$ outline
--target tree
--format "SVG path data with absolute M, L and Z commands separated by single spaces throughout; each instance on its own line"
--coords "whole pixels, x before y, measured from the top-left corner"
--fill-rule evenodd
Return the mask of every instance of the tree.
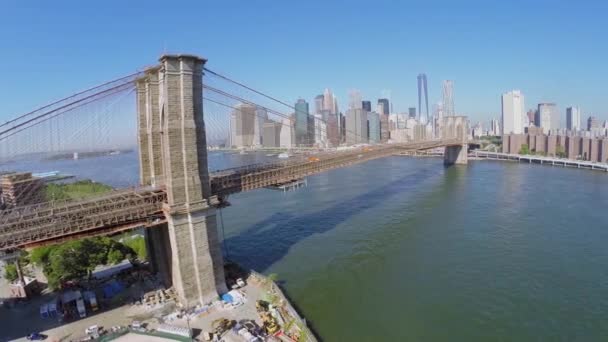
M 13 282 L 17 280 L 18 278 L 18 274 L 17 270 L 16 265 L 11 263 L 12 264 L 6 264 L 4 271 L 4 275 L 5 279 L 9 281 L 9 282 Z
M 523 144 L 520 149 L 519 154 L 522 155 L 526 155 L 530 154 L 530 152 L 528 144 Z
M 564 147 L 560 145 L 557 145 L 556 148 L 556 156 L 560 158 L 565 158 L 567 156 L 565 152 Z
M 31 262 L 41 266 L 48 280 L 49 287 L 53 288 L 57 288 L 65 281 L 74 280 L 90 276 L 91 272 L 99 265 L 115 264 L 120 262 L 126 258 L 130 258 L 135 254 L 132 249 L 117 241 L 107 237 L 94 237 L 71 241 L 58 245 L 37 248 L 32 251 L 30 255 Z
M 132 249 L 137 256 L 137 258 L 141 261 L 143 261 L 147 259 L 147 251 L 145 238 L 141 236 L 136 237 L 124 239 L 122 243 Z

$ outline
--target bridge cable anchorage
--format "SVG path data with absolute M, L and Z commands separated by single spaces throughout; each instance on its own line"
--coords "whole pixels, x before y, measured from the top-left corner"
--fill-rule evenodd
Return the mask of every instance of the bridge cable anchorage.
M 295 111 L 296 114 L 302 112 L 297 110 L 295 106 L 289 104 L 263 92 L 255 89 L 231 78 L 214 71 L 206 67 L 205 66 L 204 71 L 225 81 L 229 82 L 245 89 L 288 108 Z M 365 141 L 367 138 L 348 129 L 345 129 L 345 133 L 346 132 L 350 134 L 359 140 Z M 318 120 L 325 123 L 326 130 L 330 123 L 325 119 L 316 117 L 310 113 L 306 113 L 308 118 L 311 118 L 315 120 Z M 218 89 L 210 86 L 204 82 L 203 87 L 206 89 L 213 91 L 222 91 Z M 242 101 L 243 99 L 233 94 L 224 91 L 226 94 L 237 97 L 239 101 Z M 266 108 L 263 106 L 261 106 L 253 101 L 247 101 L 252 105 L 257 105 L 263 108 Z M 287 114 L 281 113 L 285 116 Z

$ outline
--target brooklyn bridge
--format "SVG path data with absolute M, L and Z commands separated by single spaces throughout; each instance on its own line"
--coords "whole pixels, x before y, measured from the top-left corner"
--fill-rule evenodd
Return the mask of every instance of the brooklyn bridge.
M 136 98 L 137 136 L 139 159 L 139 184 L 90 198 L 75 200 L 37 201 L 7 208 L 0 213 L 0 250 L 10 254 L 14 251 L 89 236 L 114 234 L 118 232 L 145 227 L 148 247 L 152 264 L 166 282 L 174 287 L 181 301 L 187 303 L 208 302 L 226 291 L 222 254 L 216 216 L 217 209 L 229 205 L 229 196 L 244 191 L 288 185 L 313 175 L 331 170 L 390 156 L 401 152 L 444 148 L 444 165 L 467 164 L 467 118 L 459 116 L 443 117 L 441 136 L 402 143 L 379 144 L 342 150 L 318 151 L 313 158 L 295 158 L 278 162 L 257 164 L 210 172 L 208 165 L 208 134 L 206 127 L 204 89 L 219 92 L 204 82 L 208 70 L 205 59 L 191 55 L 163 55 L 157 65 L 66 98 L 16 118 L 0 126 L 0 143 L 10 149 L 19 144 L 5 145 L 15 134 L 24 137 L 21 141 L 29 141 L 28 134 L 35 135 L 35 128 L 50 120 L 56 120 L 71 110 L 103 101 L 112 95 L 133 89 Z M 103 122 L 103 114 L 97 114 L 95 125 Z

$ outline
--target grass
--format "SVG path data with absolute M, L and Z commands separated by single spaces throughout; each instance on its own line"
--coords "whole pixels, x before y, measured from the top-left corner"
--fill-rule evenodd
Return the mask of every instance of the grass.
M 107 185 L 89 180 L 83 180 L 72 183 L 56 184 L 51 183 L 46 185 L 45 192 L 46 199 L 49 201 L 56 200 L 76 200 L 83 199 L 108 192 L 113 188 Z

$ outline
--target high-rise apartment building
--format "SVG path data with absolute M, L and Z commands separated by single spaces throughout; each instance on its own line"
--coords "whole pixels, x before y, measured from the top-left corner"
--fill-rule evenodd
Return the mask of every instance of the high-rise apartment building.
M 535 124 L 536 111 L 532 109 L 530 109 L 527 113 L 527 117 L 528 125 Z
M 528 120 L 524 109 L 525 107 L 524 95 L 518 90 L 514 90 L 503 94 L 501 98 L 502 104 L 502 122 L 503 126 L 502 135 L 511 134 L 523 134 L 525 125 L 523 120 Z
M 418 86 L 418 104 L 419 118 L 421 122 L 425 122 L 428 118 L 429 114 L 428 101 L 428 95 L 427 78 L 426 74 L 422 73 L 417 76 Z M 424 96 L 424 102 L 426 111 L 423 117 L 422 103 L 423 103 L 422 99 Z
M 587 122 L 587 130 L 590 131 L 595 130 L 593 129 L 598 129 L 601 127 L 600 122 L 595 116 L 589 116 Z
M 572 107 L 567 107 L 566 112 L 566 128 L 571 131 L 579 131 L 581 128 L 581 114 L 580 107 L 576 106 L 570 106 Z
M 535 117 L 535 126 L 543 129 L 543 132 L 549 133 L 550 132 L 555 132 L 559 129 L 560 123 L 560 118 L 559 111 L 555 103 L 539 103 L 537 111 Z

